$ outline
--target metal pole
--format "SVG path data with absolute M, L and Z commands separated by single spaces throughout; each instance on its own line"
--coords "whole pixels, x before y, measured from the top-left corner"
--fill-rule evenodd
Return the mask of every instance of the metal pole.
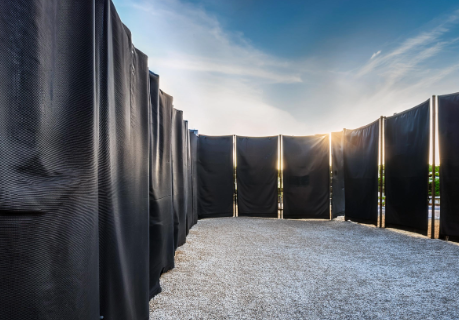
M 283 194 L 284 196 L 283 187 L 283 164 L 284 160 L 283 147 L 283 135 L 280 135 L 280 192 L 281 208 L 280 206 L 281 219 L 283 219 L 283 199 L 284 201 Z
M 233 194 L 234 200 L 234 216 L 237 217 L 238 217 L 237 195 L 237 167 L 236 140 L 236 135 L 233 135 L 233 163 L 234 183 L 234 196 Z
M 386 118 L 387 117 L 383 116 L 383 125 L 382 130 L 383 134 L 382 149 L 382 175 L 383 179 L 382 184 L 382 195 L 384 199 L 384 203 L 386 202 L 385 195 L 385 124 Z M 381 211 L 381 218 L 382 228 L 385 228 L 385 212 Z
M 436 187 L 435 178 L 435 169 L 436 163 L 435 165 L 436 149 L 436 96 L 433 94 L 431 103 L 432 109 L 432 182 L 431 186 L 432 192 L 431 218 L 431 239 L 435 239 L 435 185 Z
M 329 135 L 329 140 L 328 138 L 329 144 L 328 148 L 329 152 L 329 212 L 330 220 L 334 219 L 333 218 L 332 205 L 332 197 L 331 199 L 333 192 L 332 188 L 333 176 L 333 161 L 331 161 L 332 157 L 331 142 L 332 137 L 331 136 L 331 132 Z
M 277 182 L 278 188 L 277 187 L 278 194 L 277 192 L 278 208 L 278 219 L 281 219 L 281 210 L 280 212 L 281 206 L 281 199 L 280 175 L 281 157 L 281 152 L 280 139 L 281 135 L 278 135 L 278 164 L 277 162 L 278 168 L 278 178 Z
M 383 176 L 382 172 L 383 160 L 383 154 L 382 156 L 383 150 L 383 132 L 384 120 L 382 115 L 380 118 L 380 130 L 379 153 L 379 183 L 379 228 L 383 227 L 382 226 L 382 211 L 383 189 L 382 184 L 383 186 Z
M 342 144 L 343 160 L 343 175 L 345 171 L 344 169 L 344 165 L 345 159 L 344 155 L 345 149 L 345 143 L 346 139 L 345 136 L 346 132 L 346 128 L 343 128 Z M 344 212 L 344 221 L 347 221 L 346 213 L 346 209 Z M 344 186 L 345 190 L 346 193 L 346 186 Z

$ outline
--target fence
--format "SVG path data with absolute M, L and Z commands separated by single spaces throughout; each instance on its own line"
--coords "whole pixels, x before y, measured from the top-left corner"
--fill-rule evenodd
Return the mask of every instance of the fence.
M 265 137 L 205 136 L 189 129 L 181 111 L 174 108 L 173 97 L 160 90 L 160 77 L 148 70 L 147 57 L 133 46 L 130 31 L 122 23 L 110 0 L 82 1 L 0 1 L 0 190 L 0 319 L 149 319 L 149 300 L 161 290 L 159 281 L 161 274 L 173 268 L 175 252 L 199 218 L 242 216 L 329 219 L 344 213 L 346 219 L 415 230 L 427 234 L 439 225 L 434 222 L 428 225 L 429 142 L 435 159 L 436 105 L 437 97 L 403 113 L 380 119 L 364 127 L 332 134 L 302 137 L 282 136 Z M 459 237 L 459 98 L 459 94 L 438 96 L 438 130 L 441 166 L 439 174 L 441 190 L 440 237 Z M 436 213 L 436 201 L 429 206 Z M 378 192 L 386 201 L 378 201 Z

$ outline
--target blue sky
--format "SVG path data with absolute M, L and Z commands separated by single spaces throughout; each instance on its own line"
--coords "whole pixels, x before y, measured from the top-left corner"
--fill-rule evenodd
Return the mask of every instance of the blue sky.
M 149 68 L 160 75 L 161 88 L 173 96 L 175 107 L 184 111 L 191 127 L 204 134 L 274 135 L 279 134 L 306 135 L 333 131 L 365 125 L 383 115 L 389 115 L 417 105 L 434 94 L 443 94 L 459 91 L 459 3 L 449 0 L 423 1 L 336 1 L 175 0 L 114 0 L 123 22 L 132 30 L 134 44 L 149 56 Z

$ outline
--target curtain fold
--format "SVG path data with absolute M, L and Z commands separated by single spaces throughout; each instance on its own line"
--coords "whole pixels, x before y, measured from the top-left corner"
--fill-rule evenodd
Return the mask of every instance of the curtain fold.
M 149 129 L 150 105 L 149 74 L 147 57 L 133 46 L 130 32 L 122 23 L 112 3 L 108 1 L 97 1 L 97 16 L 98 49 L 99 104 L 100 108 L 98 182 L 99 189 L 100 303 L 100 316 L 106 319 L 148 319 L 149 315 L 149 147 Z
M 354 221 L 376 224 L 378 217 L 378 172 L 379 120 L 368 125 L 354 130 L 345 130 L 344 135 L 344 170 L 345 192 L 345 218 Z
M 198 195 L 198 207 L 199 219 L 207 218 L 226 217 L 233 217 L 233 192 L 234 188 L 233 173 L 233 136 L 213 136 L 199 135 L 198 158 L 198 186 L 199 190 Z
M 31 319 L 99 319 L 98 229 L 98 103 L 96 94 L 95 33 L 94 27 L 95 15 L 94 2 L 88 1 L 33 0 L 29 1 L 0 1 L 0 231 L 0 320 Z
M 386 227 L 395 227 L 412 229 L 427 234 L 428 218 L 428 190 L 429 168 L 430 101 L 428 100 L 418 106 L 387 118 L 385 122 L 385 193 L 385 221 Z
M 248 137 L 236 136 L 237 176 L 238 200 L 238 216 L 267 217 L 276 218 L 278 215 L 278 167 L 278 136 L 268 137 Z
M 289 219 L 302 219 L 309 218 L 330 219 L 330 194 L 329 139 L 329 135 L 317 135 L 315 136 L 282 136 L 283 163 L 283 190 L 284 198 L 283 217 Z

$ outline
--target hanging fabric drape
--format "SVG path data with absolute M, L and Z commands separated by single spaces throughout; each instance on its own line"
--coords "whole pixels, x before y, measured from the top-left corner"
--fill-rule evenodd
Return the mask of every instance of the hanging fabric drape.
M 149 147 L 150 103 L 148 58 L 133 46 L 130 32 L 122 23 L 112 3 L 108 1 L 96 1 L 96 29 L 98 50 L 99 90 L 98 94 L 100 110 L 99 143 L 99 193 L 100 297 L 101 301 L 100 314 L 105 319 L 148 319 L 149 315 L 149 267 Z
M 329 162 L 329 135 L 318 135 L 301 137 L 295 136 L 282 136 L 283 155 L 283 184 L 284 198 L 283 217 L 289 219 L 300 219 L 311 218 L 330 219 L 330 190 L 329 185 L 330 181 Z
M 458 238 L 459 236 L 459 137 L 459 127 L 457 119 L 459 119 L 459 93 L 454 94 L 438 96 L 438 133 L 440 156 L 440 194 L 441 198 L 440 205 L 440 235 Z
M 200 135 L 198 149 L 198 166 L 197 170 L 198 182 L 198 213 L 200 219 L 206 218 L 229 217 L 233 217 L 233 194 L 234 190 L 233 163 L 233 136 L 210 136 Z
M 335 218 L 340 215 L 344 215 L 345 204 L 344 183 L 343 158 L 343 131 L 339 132 L 332 132 L 331 134 L 332 178 L 332 217 Z
M 150 159 L 150 230 L 150 267 L 150 298 L 157 294 L 161 291 L 159 280 L 161 274 L 173 268 L 174 266 L 174 230 L 172 208 L 171 144 L 172 110 L 172 97 L 159 90 L 159 77 L 150 71 L 151 124 Z
M 186 141 L 184 129 L 185 129 L 183 118 L 183 111 L 173 109 L 172 124 L 172 153 L 173 201 L 174 224 L 175 244 L 175 248 L 177 248 L 186 242 L 187 224 L 187 200 L 186 196 L 187 186 L 187 182 L 185 176 L 187 171 L 186 168 Z
M 379 120 L 368 125 L 354 130 L 345 130 L 344 135 L 344 170 L 345 192 L 345 217 L 350 220 L 376 224 L 378 216 L 378 167 L 379 125 Z
M 237 169 L 238 216 L 269 217 L 276 218 L 278 215 L 277 201 L 278 189 L 278 137 L 248 137 L 236 136 L 236 143 Z
M 386 192 L 385 207 L 385 223 L 387 228 L 391 226 L 414 229 L 422 233 L 426 233 L 428 224 L 428 201 L 429 153 L 430 113 L 430 102 L 428 100 L 418 106 L 387 118 L 385 122 L 385 188 Z
M 198 182 L 197 169 L 198 161 L 197 163 L 198 151 L 198 147 L 199 137 L 196 130 L 189 130 L 190 138 L 190 152 L 191 164 L 192 168 L 191 169 L 192 191 L 192 209 L 193 225 L 197 224 L 198 220 Z
M 190 135 L 188 127 L 188 121 L 184 121 L 185 123 L 185 127 L 184 131 L 186 140 L 186 196 L 187 218 L 187 236 L 190 230 L 194 224 L 193 214 L 192 184 L 191 169 L 192 171 L 191 156 L 191 150 Z
M 81 1 L 36 0 L 32 1 L 0 1 L 0 231 L 0 320 L 32 319 L 99 319 L 98 228 L 98 104 L 96 92 L 95 36 L 93 23 L 95 19 L 94 1 Z

